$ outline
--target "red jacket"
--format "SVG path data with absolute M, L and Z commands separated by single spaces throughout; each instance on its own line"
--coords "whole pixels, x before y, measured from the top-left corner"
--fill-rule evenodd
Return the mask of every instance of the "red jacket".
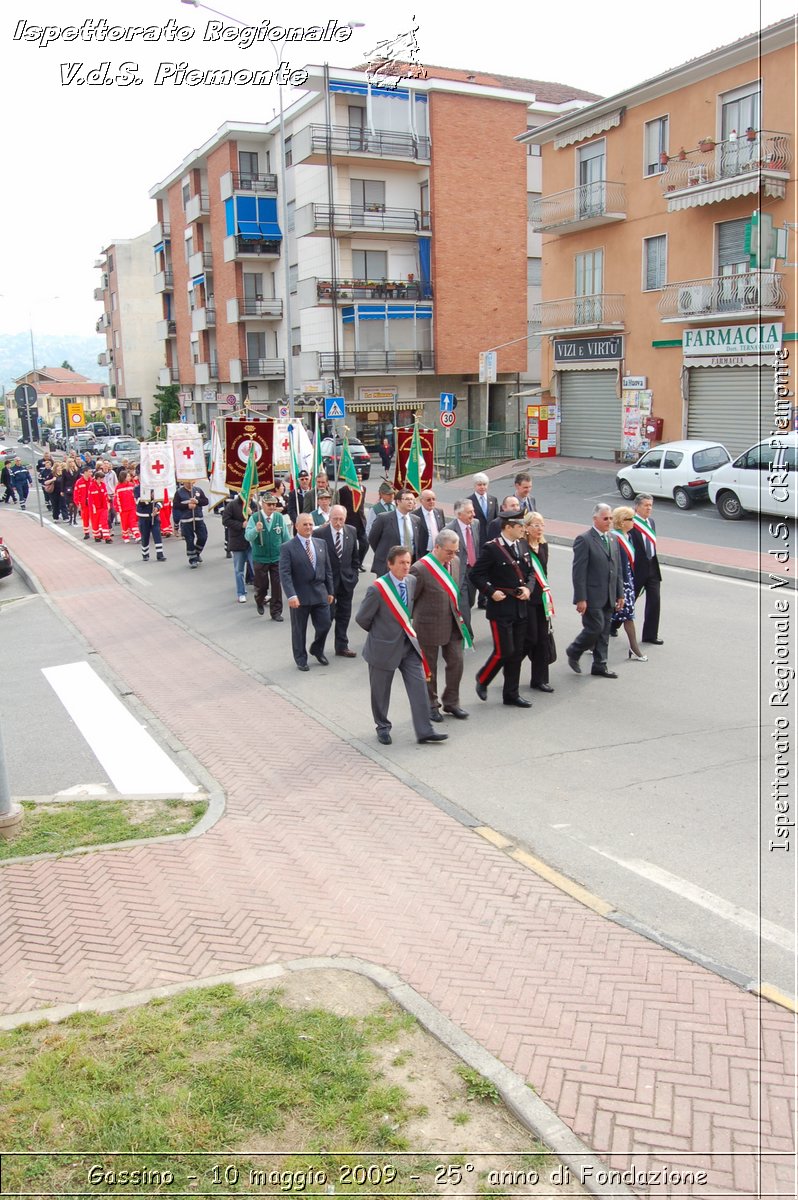
M 73 501 L 76 506 L 82 508 L 86 508 L 89 502 L 88 495 L 88 491 L 89 487 L 94 481 L 91 477 L 87 478 L 82 475 L 75 482 L 73 493 Z
M 133 524 L 136 520 L 136 501 L 134 495 L 134 484 L 126 482 L 117 484 L 114 494 L 114 509 L 124 520 L 124 524 Z
M 106 486 L 104 480 L 91 478 L 88 482 L 87 493 L 87 500 L 89 508 L 92 513 L 105 514 L 107 518 L 108 508 L 108 495 Z

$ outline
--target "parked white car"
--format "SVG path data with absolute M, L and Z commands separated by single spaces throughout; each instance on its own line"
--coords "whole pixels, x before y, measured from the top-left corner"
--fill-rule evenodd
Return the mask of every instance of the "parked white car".
M 734 520 L 742 518 L 746 512 L 796 518 L 798 507 L 797 465 L 798 461 L 798 433 L 792 432 L 773 436 L 756 444 L 713 475 L 709 490 L 710 498 L 725 519 Z
M 689 509 L 696 501 L 707 499 L 709 483 L 715 472 L 731 461 L 731 457 L 723 445 L 713 442 L 691 439 L 666 443 L 646 451 L 638 461 L 619 470 L 616 476 L 616 484 L 622 497 L 631 501 L 639 494 L 648 493 L 655 497 L 672 498 L 680 509 Z

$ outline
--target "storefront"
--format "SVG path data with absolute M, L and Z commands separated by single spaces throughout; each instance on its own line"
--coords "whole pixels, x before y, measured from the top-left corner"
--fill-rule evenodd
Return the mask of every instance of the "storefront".
M 423 413 L 423 401 L 399 396 L 399 388 L 387 387 L 358 387 L 358 401 L 347 403 L 347 413 L 354 415 L 356 436 L 371 453 L 376 453 L 383 439 L 387 437 L 393 448 L 395 424 L 401 426 L 411 425 L 417 415 L 421 417 Z
M 623 351 L 623 338 L 619 336 L 605 337 L 595 337 L 554 339 L 554 370 L 560 416 L 559 453 L 564 456 L 613 460 L 622 448 L 622 408 L 619 376 Z
M 766 323 L 761 325 L 720 326 L 686 330 L 683 335 L 687 437 L 721 442 L 734 457 L 772 431 L 774 417 L 775 353 L 782 345 L 782 324 Z

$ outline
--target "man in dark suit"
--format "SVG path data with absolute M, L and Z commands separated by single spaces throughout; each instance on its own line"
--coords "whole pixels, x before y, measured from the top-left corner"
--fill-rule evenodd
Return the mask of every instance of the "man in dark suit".
M 634 573 L 635 599 L 645 591 L 646 602 L 641 641 L 659 645 L 664 643 L 659 636 L 661 574 L 658 557 L 655 524 L 651 516 L 653 497 L 649 494 L 639 494 L 634 501 L 635 515 L 631 538 L 635 550 Z
M 520 555 L 516 543 L 523 535 L 523 518 L 517 513 L 509 512 L 502 517 L 502 533 L 500 537 L 487 543 L 482 549 L 475 565 L 470 572 L 470 577 L 478 592 L 487 598 L 486 615 L 490 624 L 493 640 L 491 656 L 476 675 L 476 693 L 481 700 L 487 700 L 488 684 L 503 669 L 503 704 L 527 709 L 532 705 L 518 693 L 527 626 L 527 607 L 530 594 L 529 579 L 532 567 L 527 555 Z
M 531 475 L 526 470 L 515 474 L 514 481 L 515 496 L 518 503 L 519 509 L 523 515 L 527 512 L 536 511 L 536 501 L 531 491 L 532 487 Z
M 306 640 L 308 618 L 312 620 L 315 636 L 309 651 L 321 665 L 328 666 L 329 662 L 324 653 L 324 645 L 331 623 L 330 606 L 334 600 L 334 589 L 332 568 L 326 544 L 312 537 L 313 521 L 309 514 L 299 513 L 296 522 L 296 536 L 282 546 L 280 553 L 280 579 L 282 590 L 290 609 L 293 655 L 299 671 L 308 671 Z
M 421 557 L 432 550 L 437 534 L 444 528 L 446 521 L 443 509 L 436 506 L 436 496 L 434 490 L 426 489 L 421 492 L 419 499 L 419 505 L 415 513 L 419 523 L 419 543 L 417 549 L 417 557 Z
M 347 512 L 343 505 L 335 505 L 331 508 L 329 523 L 314 530 L 313 537 L 323 542 L 327 548 L 333 575 L 333 587 L 335 599 L 331 615 L 334 623 L 334 643 L 336 657 L 356 658 L 356 653 L 348 648 L 348 627 L 351 616 L 353 595 L 359 578 L 360 561 L 356 534 L 354 529 L 346 523 Z
M 454 505 L 455 518 L 445 527 L 457 534 L 459 545 L 460 578 L 464 581 L 461 590 L 461 610 L 470 634 L 473 636 L 472 621 L 472 610 L 476 595 L 476 589 L 469 575 L 470 569 L 475 565 L 482 546 L 478 524 L 476 520 L 472 500 L 457 500 Z
M 369 544 L 374 552 L 372 571 L 377 576 L 383 575 L 387 569 L 387 556 L 392 547 L 401 545 L 410 550 L 412 562 L 419 557 L 418 551 L 419 537 L 418 519 L 412 512 L 415 502 L 414 492 L 403 488 L 396 494 L 396 511 L 384 513 L 376 517 L 369 530 L 368 535 Z
M 458 595 L 461 577 L 457 536 L 450 528 L 437 533 L 432 551 L 411 567 L 411 574 L 416 580 L 413 615 L 413 624 L 429 667 L 430 677 L 427 682 L 431 719 L 435 722 L 442 722 L 441 709 L 459 719 L 467 719 L 468 713 L 461 707 L 459 693 L 464 665 L 463 651 L 464 643 L 462 628 L 465 624 Z M 438 696 L 437 671 L 439 649 L 445 664 L 445 684 L 441 700 Z
M 523 516 L 521 512 L 517 498 L 514 495 L 503 498 L 498 514 L 490 523 L 488 528 L 487 535 L 487 540 L 493 540 L 501 534 L 502 526 L 502 519 L 505 514 L 511 513 Z
M 305 500 L 310 493 L 310 477 L 308 471 L 302 469 L 299 474 L 296 487 L 289 491 L 285 511 L 295 529 L 298 514 L 302 512 Z
M 481 536 L 481 545 L 488 541 L 488 526 L 498 515 L 498 503 L 497 496 L 488 493 L 489 481 L 488 476 L 482 473 L 478 473 L 473 476 L 474 492 L 467 498 L 472 501 Z
M 355 617 L 356 622 L 369 633 L 362 654 L 369 667 L 371 705 L 379 742 L 384 745 L 391 744 L 391 724 L 388 714 L 393 677 L 397 668 L 401 673 L 410 705 L 414 728 L 419 744 L 445 741 L 447 735 L 435 732 L 432 727 L 423 656 L 417 636 L 411 622 L 416 581 L 408 575 L 411 564 L 411 553 L 400 545 L 395 545 L 387 552 L 387 573 L 370 585 Z
M 581 673 L 579 658 L 583 652 L 592 651 L 593 658 L 592 675 L 617 679 L 617 674 L 608 670 L 607 660 L 612 612 L 623 607 L 623 581 L 617 540 L 609 535 L 612 521 L 610 505 L 598 503 L 593 511 L 593 526 L 574 540 L 572 575 L 575 607 L 582 618 L 583 630 L 566 649 L 568 664 L 576 673 Z

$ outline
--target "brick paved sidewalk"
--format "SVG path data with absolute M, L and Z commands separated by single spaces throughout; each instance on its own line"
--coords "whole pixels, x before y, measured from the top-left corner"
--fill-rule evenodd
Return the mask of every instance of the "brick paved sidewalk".
M 792 1152 L 793 1018 L 787 1013 L 593 913 L 482 841 L 365 756 L 157 612 L 69 541 L 29 520 L 18 520 L 14 532 L 14 552 L 35 574 L 52 600 L 118 676 L 222 785 L 227 797 L 227 814 L 211 832 L 197 839 L 0 868 L 0 1009 L 11 1013 L 187 980 L 303 955 L 350 955 L 387 966 L 532 1085 L 578 1136 L 615 1166 L 668 1164 L 709 1171 L 710 1184 L 695 1191 L 655 1186 L 651 1195 L 794 1195 L 794 1162 L 773 1155 Z

